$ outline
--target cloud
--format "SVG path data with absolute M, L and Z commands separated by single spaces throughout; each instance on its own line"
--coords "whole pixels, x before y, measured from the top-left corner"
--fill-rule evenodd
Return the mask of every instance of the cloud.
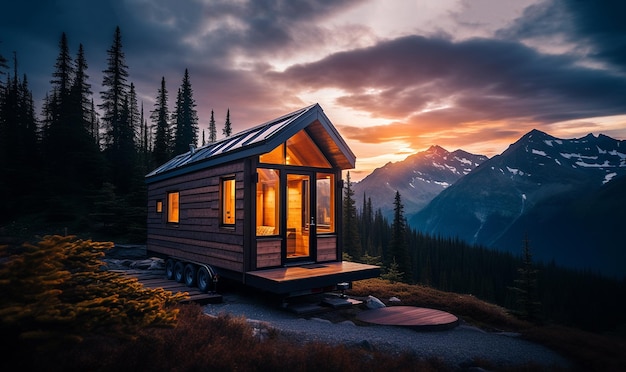
M 626 3 L 621 0 L 588 1 L 566 0 L 550 0 L 533 5 L 527 8 L 522 16 L 511 25 L 498 31 L 497 36 L 512 39 L 517 39 L 526 41 L 541 40 L 551 37 L 557 37 L 572 44 L 573 48 L 570 52 L 575 53 L 594 61 L 604 63 L 606 67 L 626 74 L 626 23 L 623 18 L 626 13 Z
M 392 40 L 383 41 L 374 46 L 336 53 L 316 62 L 294 66 L 274 78 L 301 89 L 318 90 L 331 87 L 340 89 L 345 93 L 335 101 L 338 105 L 356 110 L 368 112 L 373 117 L 389 118 L 391 123 L 373 128 L 342 127 L 348 138 L 370 143 L 425 135 L 450 130 L 461 140 L 473 138 L 489 140 L 499 134 L 510 134 L 511 131 L 478 130 L 479 126 L 489 128 L 489 123 L 500 123 L 496 126 L 523 127 L 548 125 L 553 122 L 592 117 L 625 114 L 626 77 L 613 74 L 609 71 L 581 66 L 574 56 L 543 54 L 519 42 L 495 39 L 477 38 L 455 42 L 448 39 L 412 35 Z M 481 136 L 463 134 L 470 127 Z

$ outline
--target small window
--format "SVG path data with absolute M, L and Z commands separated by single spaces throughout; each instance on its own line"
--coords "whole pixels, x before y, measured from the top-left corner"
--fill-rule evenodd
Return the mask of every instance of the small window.
M 168 194 L 168 198 L 167 223 L 179 223 L 179 192 L 169 192 Z
M 162 213 L 163 211 L 163 204 L 162 200 L 157 200 L 156 203 L 156 212 L 158 213 Z
M 236 221 L 235 216 L 235 202 L 236 198 L 235 187 L 235 177 L 221 179 L 221 189 L 222 225 L 234 226 Z

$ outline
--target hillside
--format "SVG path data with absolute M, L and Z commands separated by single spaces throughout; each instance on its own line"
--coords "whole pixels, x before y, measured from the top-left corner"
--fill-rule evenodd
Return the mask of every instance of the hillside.
M 626 253 L 618 224 L 622 220 L 626 204 L 619 191 L 626 175 L 626 141 L 621 141 L 602 135 L 596 137 L 591 134 L 579 139 L 559 139 L 534 129 L 522 137 L 501 154 L 484 162 L 476 169 L 442 192 L 425 208 L 408 219 L 414 228 L 433 235 L 454 236 L 470 242 L 498 249 L 517 253 L 525 234 L 530 239 L 535 257 L 543 261 L 552 261 L 570 267 L 595 270 L 613 276 L 624 275 L 622 262 L 626 262 Z

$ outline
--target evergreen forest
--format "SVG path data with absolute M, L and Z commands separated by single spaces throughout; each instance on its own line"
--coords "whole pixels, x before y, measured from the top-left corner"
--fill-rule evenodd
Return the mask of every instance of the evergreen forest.
M 174 96 L 173 110 L 169 110 L 171 98 L 164 76 L 160 80 L 153 107 L 145 107 L 139 100 L 126 63 L 121 31 L 116 28 L 107 55 L 106 68 L 98 91 L 88 83 L 89 71 L 82 44 L 72 54 L 66 34 L 60 36 L 58 58 L 50 63 L 53 68 L 49 89 L 37 113 L 27 75 L 19 71 L 18 54 L 0 56 L 0 194 L 4 196 L 0 204 L 0 237 L 23 241 L 50 234 L 74 235 L 126 243 L 144 244 L 146 235 L 146 192 L 144 177 L 149 171 L 176 155 L 189 150 L 189 145 L 217 141 L 217 132 L 213 111 L 210 118 L 208 139 L 199 136 L 198 118 L 189 70 L 181 71 L 181 82 Z M 594 331 L 615 331 L 626 310 L 626 282 L 604 277 L 593 272 L 564 269 L 552 263 L 532 262 L 532 243 L 520 236 L 519 256 L 470 245 L 458 239 L 426 235 L 408 225 L 403 213 L 402 196 L 396 192 L 394 203 L 394 219 L 390 221 L 383 217 L 380 210 L 373 211 L 370 198 L 353 195 L 349 171 L 343 194 L 343 235 L 344 257 L 349 260 L 382 265 L 385 278 L 394 281 L 431 286 L 440 290 L 473 295 L 517 312 L 521 316 L 537 322 L 553 322 Z M 232 131 L 229 111 L 221 134 L 228 137 Z M 95 105 L 94 97 L 97 93 L 100 103 Z
M 75 55 L 71 51 L 67 36 L 64 32 L 59 39 L 57 60 L 50 63 L 53 69 L 48 90 L 38 112 L 30 89 L 27 75 L 20 72 L 17 52 L 10 58 L 0 54 L 0 192 L 5 196 L 0 204 L 0 224 L 2 235 L 22 237 L 51 234 L 86 234 L 95 239 L 112 239 L 119 242 L 142 243 L 145 239 L 146 204 L 144 178 L 148 172 L 178 154 L 189 151 L 190 144 L 199 145 L 198 119 L 189 70 L 181 71 L 181 83 L 174 96 L 170 96 L 164 76 L 160 80 L 153 107 L 146 107 L 139 100 L 126 63 L 121 31 L 118 26 L 113 34 L 111 46 L 106 52 L 107 58 L 100 89 L 95 89 L 89 82 L 89 71 L 83 44 L 79 45 Z M 211 117 L 209 141 L 216 141 L 215 119 Z M 224 133 L 231 134 L 230 110 L 225 125 Z M 207 143 L 202 133 L 202 145 Z M 172 97 L 174 110 L 170 110 Z M 94 97 L 100 97 L 96 105 Z
M 535 262 L 532 258 L 532 242 L 521 236 L 517 255 L 468 244 L 460 239 L 427 235 L 408 225 L 404 217 L 401 195 L 396 193 L 394 204 L 394 219 L 390 221 L 383 217 L 381 210 L 373 211 L 371 199 L 364 195 L 358 208 L 348 173 L 343 195 L 344 231 L 344 258 L 365 263 L 382 265 L 385 278 L 393 281 L 430 286 L 440 290 L 462 294 L 468 294 L 511 310 L 520 317 L 542 325 L 554 323 L 576 327 L 595 332 L 624 332 L 623 315 L 626 311 L 626 282 L 606 277 L 594 272 L 575 270 L 558 266 L 553 262 Z

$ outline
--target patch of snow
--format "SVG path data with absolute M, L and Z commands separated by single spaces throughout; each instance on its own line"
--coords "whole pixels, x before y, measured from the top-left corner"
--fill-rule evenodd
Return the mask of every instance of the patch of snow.
M 433 166 L 439 169 L 445 169 L 447 168 L 443 165 L 437 163 L 433 163 Z
M 472 165 L 472 161 L 469 160 L 465 158 L 461 158 L 455 157 L 455 159 L 464 164 L 467 164 Z
M 603 179 L 603 184 L 605 184 L 612 180 L 617 174 L 618 173 L 613 172 L 611 173 L 606 174 L 604 180 Z
M 453 172 L 454 173 L 458 173 L 456 167 L 450 166 L 446 164 L 444 164 L 446 168 Z
M 518 175 L 523 176 L 524 174 L 524 172 L 519 170 L 520 169 L 511 168 L 507 166 L 508 167 L 506 167 L 509 172 L 515 175 Z
M 555 160 L 554 158 L 555 162 L 559 165 L 562 165 L 559 160 L 555 158 Z
M 602 149 L 598 146 L 596 146 L 599 154 L 606 154 L 607 152 L 607 151 Z
M 575 164 L 582 167 L 592 168 L 596 168 L 611 167 L 611 166 L 608 161 L 609 160 L 604 160 L 606 161 L 602 164 L 594 164 L 586 163 L 582 161 L 577 161 Z
M 533 149 L 532 150 L 532 154 L 540 155 L 542 156 L 546 156 L 547 158 L 547 154 L 544 151 Z
M 443 186 L 445 188 L 449 186 L 450 186 L 450 184 L 446 182 L 442 181 L 434 181 L 435 184 Z
M 554 142 L 560 145 L 562 145 L 563 141 L 562 143 L 562 140 L 555 140 Z
M 526 194 L 522 194 L 522 199 L 525 200 L 527 199 Z
M 598 159 L 598 156 L 586 156 L 581 154 L 569 153 L 560 153 L 561 156 L 567 159 L 576 158 L 583 159 L 587 159 L 594 160 Z
M 617 156 L 621 159 L 626 159 L 626 154 L 615 151 L 617 150 L 613 150 L 609 152 L 610 155 Z
M 552 140 L 544 140 L 544 143 L 547 143 L 545 144 L 551 147 L 553 147 Z

